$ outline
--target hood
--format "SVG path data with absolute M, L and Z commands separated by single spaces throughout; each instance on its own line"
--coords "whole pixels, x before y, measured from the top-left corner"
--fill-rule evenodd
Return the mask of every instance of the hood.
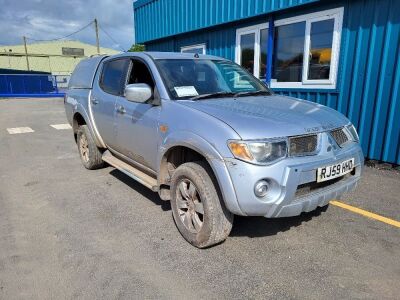
M 330 108 L 316 103 L 289 97 L 276 95 L 270 96 L 242 97 L 234 98 L 222 98 L 205 100 L 189 101 L 178 101 L 182 104 L 201 111 L 210 115 L 224 122 L 230 126 L 240 135 L 242 139 L 257 139 L 300 135 L 324 131 L 346 125 L 350 121 L 340 113 Z

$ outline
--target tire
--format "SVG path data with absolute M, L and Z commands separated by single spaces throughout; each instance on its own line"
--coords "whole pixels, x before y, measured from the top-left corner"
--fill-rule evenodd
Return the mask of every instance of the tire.
M 174 171 L 171 182 L 171 206 L 174 220 L 177 227 L 182 236 L 190 243 L 199 248 L 205 248 L 223 242 L 228 236 L 232 228 L 233 219 L 234 215 L 227 210 L 220 194 L 216 180 L 207 164 L 203 162 L 189 162 L 181 165 Z
M 87 125 L 82 125 L 78 128 L 77 135 L 77 142 L 78 150 L 83 166 L 88 169 L 93 170 L 98 169 L 104 166 L 104 162 L 102 159 L 102 153 L 96 144 L 91 134 Z

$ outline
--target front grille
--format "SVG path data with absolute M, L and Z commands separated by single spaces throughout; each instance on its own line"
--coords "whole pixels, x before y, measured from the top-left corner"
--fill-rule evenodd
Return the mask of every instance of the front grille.
M 336 142 L 340 147 L 349 141 L 348 137 L 344 131 L 344 128 L 340 128 L 338 129 L 337 129 L 330 131 L 331 136 L 333 137 Z
M 318 136 L 319 135 L 316 134 L 312 135 L 300 136 L 290 137 L 289 140 L 289 155 L 291 156 L 295 156 L 310 155 L 315 153 L 317 149 L 318 143 Z

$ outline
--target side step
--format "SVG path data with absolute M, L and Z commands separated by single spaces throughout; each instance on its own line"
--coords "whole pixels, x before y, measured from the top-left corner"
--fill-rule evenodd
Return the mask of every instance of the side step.
M 158 190 L 157 180 L 138 169 L 128 164 L 114 156 L 114 155 L 108 150 L 103 153 L 102 160 L 119 170 L 128 176 L 134 179 L 145 186 L 152 190 L 152 191 L 157 192 Z

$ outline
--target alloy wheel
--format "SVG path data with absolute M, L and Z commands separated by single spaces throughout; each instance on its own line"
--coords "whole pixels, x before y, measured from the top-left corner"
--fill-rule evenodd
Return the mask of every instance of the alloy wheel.
M 89 148 L 87 139 L 85 135 L 83 133 L 80 137 L 79 149 L 82 157 L 86 163 L 87 162 L 89 161 Z
M 190 231 L 194 233 L 198 233 L 201 229 L 203 225 L 204 217 L 204 207 L 197 189 L 193 182 L 185 178 L 180 181 L 176 193 L 176 201 L 178 212 L 180 219 L 186 228 Z

